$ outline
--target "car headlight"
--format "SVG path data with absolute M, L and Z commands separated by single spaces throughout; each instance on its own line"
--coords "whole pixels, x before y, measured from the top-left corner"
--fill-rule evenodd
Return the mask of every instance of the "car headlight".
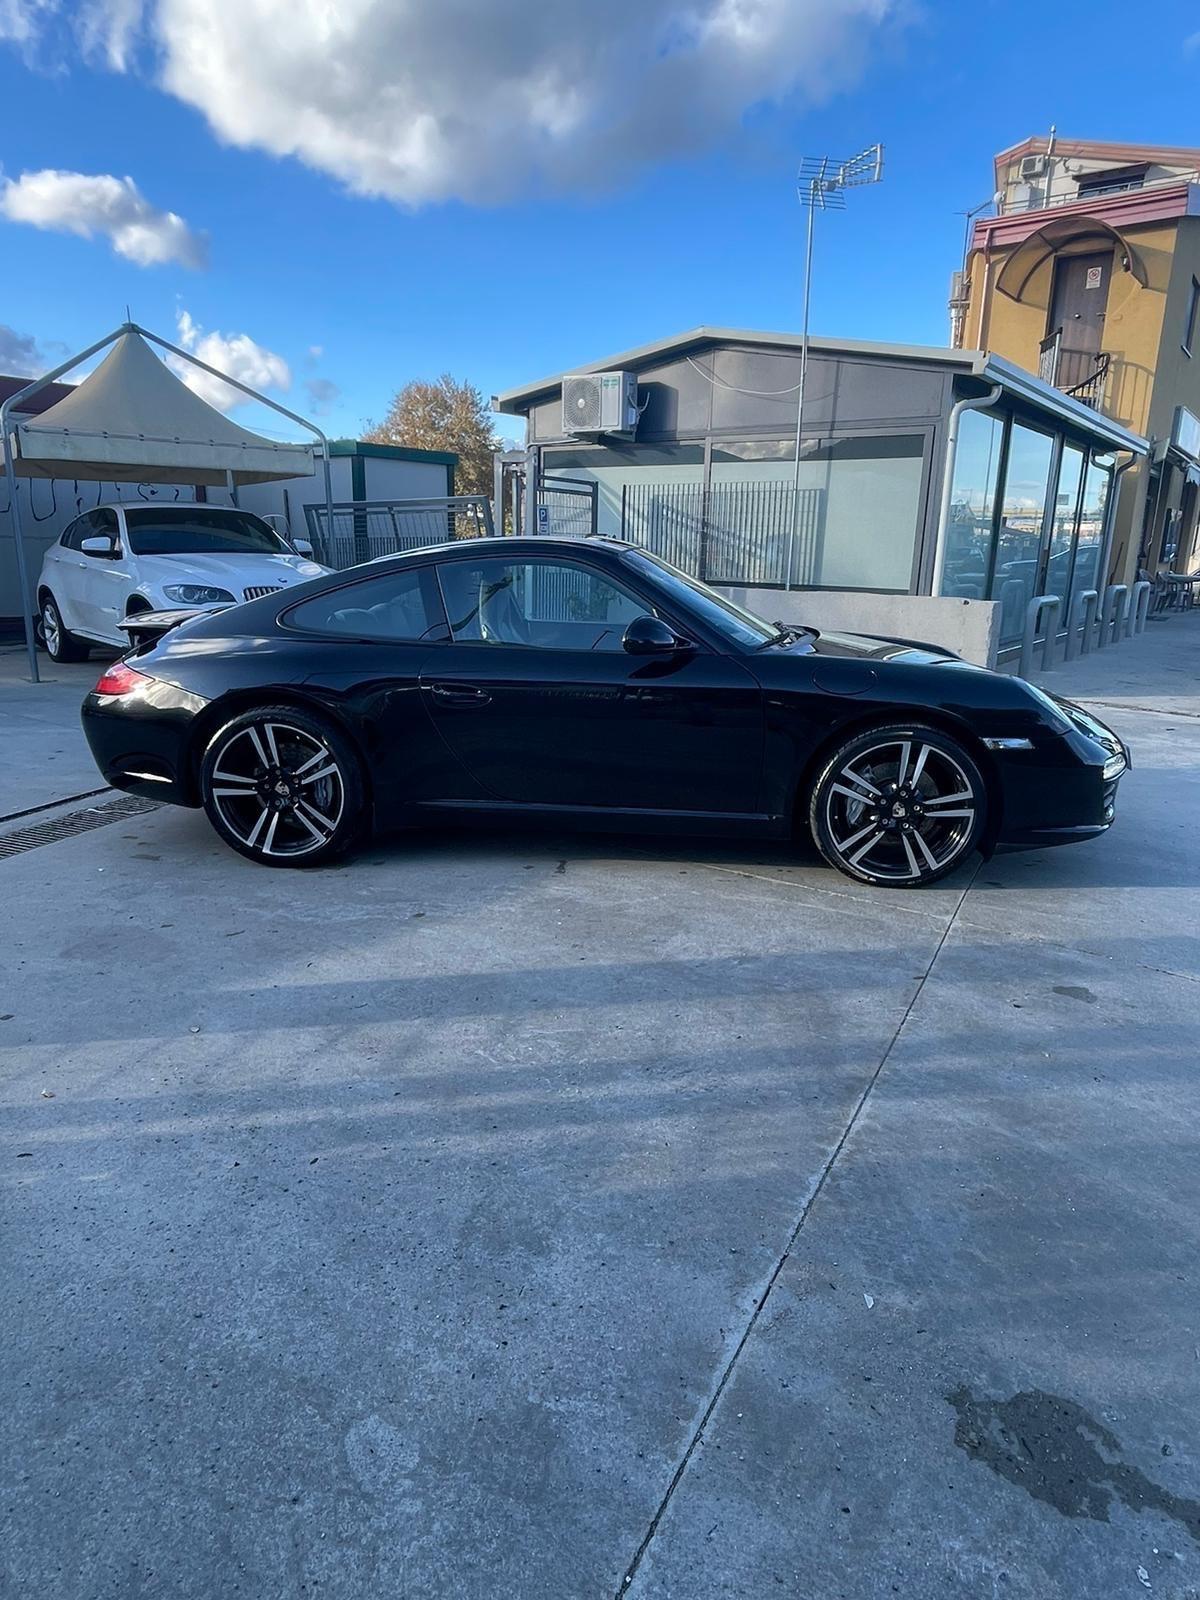
M 188 605 L 203 605 L 234 601 L 233 593 L 219 587 L 189 584 L 165 585 L 162 592 L 173 602 Z
M 1117 778 L 1125 772 L 1127 764 L 1123 753 L 1118 753 L 1109 757 L 1106 761 L 1103 768 L 1103 781 L 1109 781 Z

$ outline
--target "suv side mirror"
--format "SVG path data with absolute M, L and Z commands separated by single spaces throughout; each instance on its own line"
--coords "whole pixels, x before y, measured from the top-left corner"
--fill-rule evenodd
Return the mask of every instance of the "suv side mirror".
M 632 655 L 659 656 L 676 654 L 695 648 L 690 641 L 682 639 L 661 619 L 650 615 L 642 615 L 632 620 L 626 628 L 622 640 L 623 649 Z
M 112 536 L 100 535 L 85 537 L 80 544 L 81 551 L 93 556 L 109 558 L 116 558 L 119 552 L 116 540 Z
M 303 538 L 296 538 L 291 541 L 294 549 L 298 554 L 304 557 L 312 558 L 314 554 L 313 544 L 308 540 Z

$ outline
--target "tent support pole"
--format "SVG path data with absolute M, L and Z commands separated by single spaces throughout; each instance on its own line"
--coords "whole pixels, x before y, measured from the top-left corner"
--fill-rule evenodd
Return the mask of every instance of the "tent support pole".
M 40 681 L 32 607 L 33 601 L 29 588 L 20 511 L 18 484 L 15 472 L 6 418 L 3 427 L 3 439 L 5 474 L 9 490 L 9 502 L 20 600 L 30 678 L 34 684 Z
M 226 485 L 233 508 L 239 508 L 238 490 L 235 475 L 232 469 L 226 469 Z
M 20 409 L 20 403 L 36 394 L 81 363 L 116 341 L 126 329 L 124 325 L 39 378 L 32 381 L 0 404 L 0 434 L 3 440 L 4 469 L 10 495 L 10 510 L 25 637 L 31 680 L 34 684 L 40 682 L 34 627 L 33 599 L 29 587 L 18 495 L 18 486 L 10 433 L 10 413 Z

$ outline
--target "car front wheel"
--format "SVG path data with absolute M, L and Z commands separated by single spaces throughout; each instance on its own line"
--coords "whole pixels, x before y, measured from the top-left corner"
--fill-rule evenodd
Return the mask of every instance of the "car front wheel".
M 367 815 L 365 788 L 359 760 L 345 735 L 322 718 L 288 705 L 245 712 L 221 728 L 206 749 L 201 768 L 201 795 L 207 815 L 217 832 L 236 850 L 253 860 L 271 866 L 310 866 L 329 862 L 349 849 L 362 832 Z
M 53 661 L 65 663 L 86 661 L 90 652 L 89 645 L 68 630 L 63 623 L 58 604 L 53 595 L 47 592 L 42 598 L 40 617 L 40 631 L 48 654 Z
M 934 729 L 909 724 L 874 728 L 847 741 L 826 763 L 811 794 L 810 823 L 815 843 L 826 860 L 848 876 L 875 885 L 918 887 L 933 883 L 954 869 L 978 844 L 986 822 L 987 792 L 983 776 L 969 752 L 955 739 Z

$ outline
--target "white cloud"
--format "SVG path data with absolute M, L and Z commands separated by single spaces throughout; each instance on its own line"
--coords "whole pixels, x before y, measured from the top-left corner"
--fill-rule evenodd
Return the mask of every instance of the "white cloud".
M 44 357 L 37 340 L 32 336 L 19 333 L 8 325 L 0 323 L 0 373 L 8 376 L 31 377 L 40 375 L 50 363 Z
M 20 178 L 0 180 L 0 215 L 45 230 L 72 233 L 84 238 L 107 237 L 116 254 L 141 266 L 159 265 L 174 261 L 192 269 L 206 266 L 207 242 L 177 214 L 157 208 L 143 196 L 132 179 L 47 169 L 22 173 Z
M 54 0 L 0 0 L 0 40 L 6 40 L 21 45 L 31 44 L 36 37 L 46 16 L 54 8 Z
M 257 343 L 245 333 L 226 334 L 216 331 L 206 332 L 196 324 L 185 308 L 176 315 L 179 345 L 213 368 L 259 391 L 272 390 L 287 392 L 291 385 L 292 377 L 289 365 L 282 357 Z M 228 411 L 239 405 L 249 403 L 249 398 L 236 389 L 178 357 L 170 356 L 167 363 L 197 395 L 219 410 Z
M 765 104 L 823 101 L 856 78 L 880 27 L 904 16 L 905 0 L 570 0 L 337 0 L 87 0 L 76 29 L 85 50 L 119 68 L 153 52 L 162 86 L 200 111 L 225 143 L 298 158 L 360 192 L 411 204 L 455 198 L 487 204 L 525 191 L 586 189 L 609 184 L 656 162 L 694 153 L 735 132 L 748 111 Z

